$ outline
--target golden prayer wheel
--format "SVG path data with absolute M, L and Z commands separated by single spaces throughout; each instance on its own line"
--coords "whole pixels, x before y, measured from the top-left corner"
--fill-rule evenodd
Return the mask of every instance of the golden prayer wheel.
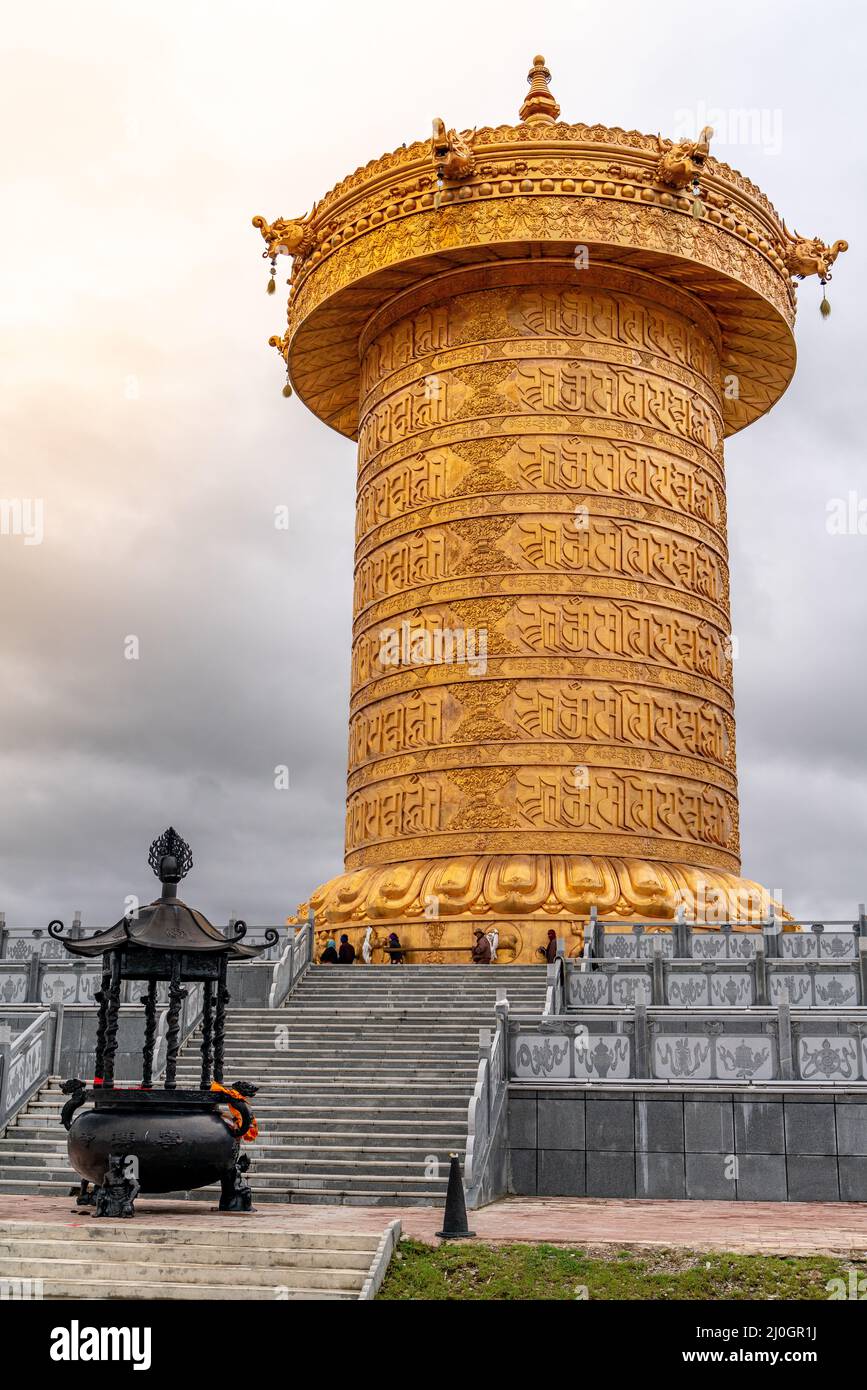
M 359 950 L 366 930 L 378 961 L 392 929 L 416 959 L 467 960 L 473 927 L 498 928 L 501 960 L 534 961 L 552 926 L 575 954 L 592 907 L 603 918 L 669 921 L 682 906 L 689 918 L 752 921 L 768 913 L 769 894 L 740 873 L 723 440 L 768 411 L 787 388 L 795 367 L 793 274 L 817 273 L 824 284 L 840 249 L 790 235 L 764 193 L 709 153 L 710 131 L 680 143 L 612 128 L 561 123 L 543 59 L 535 59 L 520 124 L 457 134 L 437 119 L 432 137 L 375 160 L 334 187 L 305 219 L 256 222 L 270 255 L 293 255 L 286 333 L 271 340 L 284 358 L 287 382 L 319 419 L 358 442 L 357 525 L 345 872 L 310 894 L 318 932 L 347 931 Z

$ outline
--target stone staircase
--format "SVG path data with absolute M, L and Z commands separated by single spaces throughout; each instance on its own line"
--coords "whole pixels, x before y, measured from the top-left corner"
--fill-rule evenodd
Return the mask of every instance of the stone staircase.
M 247 1148 L 253 1162 L 250 1175 L 255 1201 L 376 1204 L 439 1203 L 444 1199 L 450 1151 L 465 1152 L 468 1106 L 478 1071 L 478 1028 L 493 1025 L 497 989 L 505 988 L 513 1011 L 541 1014 L 546 992 L 543 966 L 440 966 L 365 967 L 313 966 L 282 1009 L 230 1009 L 227 1020 L 225 1081 L 250 1080 L 262 1087 L 253 1104 L 260 1128 L 259 1139 Z M 63 1097 L 54 1078 L 15 1120 L 0 1143 L 0 1191 L 65 1195 L 75 1179 L 66 1158 L 66 1137 L 58 1120 Z M 178 1085 L 199 1085 L 198 1037 L 192 1038 L 180 1054 Z M 189 1196 L 214 1203 L 216 1187 Z
M 261 1229 L 244 1222 L 242 1231 L 228 1232 L 224 1226 L 158 1226 L 135 1222 L 92 1221 L 86 1217 L 80 1224 L 47 1222 L 0 1222 L 0 1281 L 23 1281 L 28 1296 L 56 1300 L 185 1300 L 355 1300 L 370 1296 L 364 1285 L 376 1268 L 383 1233 L 323 1232 L 308 1233 Z

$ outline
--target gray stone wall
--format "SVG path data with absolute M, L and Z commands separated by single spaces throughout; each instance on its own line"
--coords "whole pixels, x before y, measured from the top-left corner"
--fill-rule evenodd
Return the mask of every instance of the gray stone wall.
M 509 1191 L 521 1195 L 785 1201 L 867 1201 L 867 1092 L 760 1090 L 712 1091 L 543 1087 L 511 1086 L 509 1100 Z

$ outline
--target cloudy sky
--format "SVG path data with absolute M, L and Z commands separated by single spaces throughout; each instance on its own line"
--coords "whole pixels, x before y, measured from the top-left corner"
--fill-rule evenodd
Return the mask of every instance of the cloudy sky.
M 0 908 L 10 922 L 34 925 L 80 908 L 92 928 L 118 918 L 126 893 L 150 894 L 147 843 L 171 820 L 192 843 L 196 862 L 187 897 L 215 918 L 275 923 L 342 864 L 350 630 L 354 446 L 281 394 L 279 363 L 266 338 L 284 326 L 284 303 L 264 295 L 267 272 L 252 214 L 297 216 L 338 179 L 372 157 L 429 133 L 434 113 L 461 129 L 516 119 L 532 54 L 546 54 L 563 118 L 671 133 L 687 112 L 722 128 L 713 150 L 755 180 L 799 231 L 851 241 L 828 288 L 834 312 L 823 322 L 815 280 L 801 288 L 796 381 L 774 411 L 727 447 L 744 874 L 780 891 L 797 914 L 848 915 L 867 894 L 867 658 L 867 534 L 828 534 L 828 503 L 839 497 L 867 509 L 864 404 L 865 361 L 863 13 L 832 0 L 819 11 L 802 3 L 615 0 L 607 5 L 499 0 L 497 5 L 377 3 L 303 6 L 235 0 L 46 0 L 6 13 L 0 91 L 5 146 L 0 215 L 0 498 L 42 499 L 44 541 L 0 534 L 0 603 L 2 607 Z M 274 507 L 289 505 L 289 530 L 274 529 Z M 289 766 L 289 790 L 274 788 L 274 766 Z

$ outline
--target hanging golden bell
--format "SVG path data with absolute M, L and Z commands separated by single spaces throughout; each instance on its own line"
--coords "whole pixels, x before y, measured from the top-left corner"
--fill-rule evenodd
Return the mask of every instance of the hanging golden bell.
M 293 395 L 293 391 L 291 386 L 287 382 L 282 389 L 282 394 L 284 398 L 289 398 Z

